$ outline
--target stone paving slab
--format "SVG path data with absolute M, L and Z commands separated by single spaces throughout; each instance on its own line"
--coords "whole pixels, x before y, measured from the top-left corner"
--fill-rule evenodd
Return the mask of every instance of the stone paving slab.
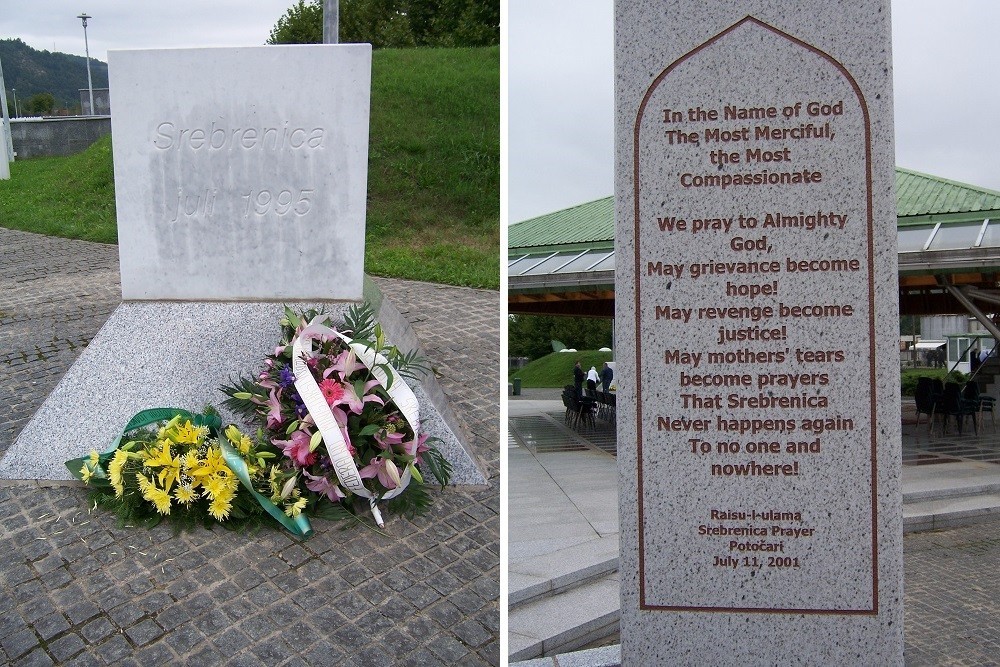
M 118 527 L 112 514 L 87 509 L 86 490 L 77 484 L 49 485 L 10 482 L 0 486 L 0 539 L 6 556 L 0 560 L 0 664 L 140 665 L 184 663 L 191 665 L 499 665 L 499 385 L 499 293 L 377 278 L 380 287 L 408 317 L 469 435 L 489 480 L 489 487 L 437 492 L 431 514 L 411 520 L 392 516 L 383 534 L 317 520 L 313 539 L 302 541 L 279 531 L 261 530 L 254 535 L 202 530 L 176 535 L 166 525 L 150 530 Z M 120 300 L 116 247 L 44 237 L 0 228 L 0 393 L 7 401 L 0 419 L 0 454 L 4 451 Z

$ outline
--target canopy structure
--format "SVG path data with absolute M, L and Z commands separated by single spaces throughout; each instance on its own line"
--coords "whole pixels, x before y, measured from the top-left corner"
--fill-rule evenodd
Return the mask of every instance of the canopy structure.
M 971 313 L 981 320 L 987 319 L 971 301 L 984 302 L 988 312 L 1000 311 L 1000 259 L 1000 193 L 896 167 L 896 179 L 900 306 L 901 314 L 916 315 Z M 601 317 L 614 317 L 614 204 L 612 196 L 510 225 L 508 232 L 508 312 L 517 313 Z

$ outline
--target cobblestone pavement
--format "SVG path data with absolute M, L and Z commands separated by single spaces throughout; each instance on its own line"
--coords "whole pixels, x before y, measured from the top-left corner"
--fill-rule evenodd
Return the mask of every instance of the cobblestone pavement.
M 411 521 L 392 516 L 385 525 L 389 538 L 359 527 L 342 530 L 337 524 L 316 520 L 314 537 L 304 542 L 272 529 L 249 535 L 202 530 L 175 536 L 169 527 L 121 530 L 108 512 L 88 510 L 85 491 L 78 485 L 40 486 L 25 482 L 0 485 L 0 537 L 5 554 L 0 561 L 0 663 L 19 665 L 139 665 L 183 663 L 190 665 L 499 665 L 499 293 L 378 278 L 379 285 L 401 311 L 408 314 L 443 387 L 472 436 L 491 483 L 485 488 L 437 491 L 431 514 Z M 0 419 L 0 450 L 2 454 L 119 301 L 117 247 L 44 237 L 0 228 L 0 393 L 6 404 Z
M 1000 665 L 1000 531 L 1000 522 L 995 521 L 954 529 L 909 534 L 904 537 L 904 567 L 905 661 L 907 665 Z

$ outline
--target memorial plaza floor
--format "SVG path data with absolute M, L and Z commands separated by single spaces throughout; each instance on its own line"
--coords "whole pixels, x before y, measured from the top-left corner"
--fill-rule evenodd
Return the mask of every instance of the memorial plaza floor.
M 315 521 L 315 535 L 305 542 L 280 531 L 264 529 L 252 535 L 202 529 L 177 535 L 163 524 L 152 530 L 117 527 L 113 514 L 88 508 L 83 485 L 0 481 L 0 663 L 18 665 L 331 665 L 500 665 L 499 505 L 499 293 L 379 278 L 378 285 L 409 320 L 459 418 L 463 420 L 490 484 L 484 488 L 451 488 L 435 493 L 431 514 L 411 520 L 393 516 L 386 524 L 387 537 L 357 526 L 343 531 L 335 522 Z M 0 420 L 0 456 L 120 301 L 117 247 L 52 238 L 0 228 L 0 393 L 5 400 Z M 80 443 L 81 455 L 104 443 Z
M 508 402 L 508 524 L 509 656 L 527 667 L 600 667 L 617 665 L 618 582 L 617 561 L 618 538 L 616 442 L 612 425 L 598 421 L 595 429 L 575 430 L 565 425 L 559 390 L 528 390 Z M 911 404 L 904 402 L 903 420 L 904 510 L 909 526 L 904 537 L 905 661 L 907 665 L 1000 665 L 1000 514 L 990 513 L 1000 507 L 1000 432 L 988 424 L 980 435 L 928 432 L 926 420 L 917 427 Z M 947 527 L 910 532 L 921 521 Z M 557 661 L 537 656 L 559 656 Z

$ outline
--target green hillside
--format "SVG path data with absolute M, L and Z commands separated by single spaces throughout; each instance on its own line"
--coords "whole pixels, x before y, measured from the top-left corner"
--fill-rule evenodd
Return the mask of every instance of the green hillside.
M 79 90 L 88 87 L 86 57 L 34 49 L 19 39 L 0 39 L 0 63 L 2 63 L 5 86 L 8 91 L 8 98 L 12 98 L 10 90 L 15 89 L 19 103 L 23 105 L 33 96 L 40 93 L 52 93 L 60 107 L 77 108 L 80 103 Z M 91 57 L 91 74 L 94 88 L 108 88 L 108 65 Z M 13 110 L 13 99 L 7 100 Z
M 499 289 L 499 49 L 491 48 L 378 50 L 373 53 L 366 250 L 366 271 L 371 274 L 494 289 Z M 43 158 L 12 163 L 12 179 L 0 182 L 0 226 L 113 244 L 117 239 L 110 137 L 106 137 L 81 154 L 62 158 Z
M 603 352 L 592 350 L 585 350 L 576 353 L 554 352 L 531 362 L 520 370 L 509 373 L 509 379 L 521 378 L 523 387 L 538 388 L 561 387 L 573 383 L 573 368 L 578 359 L 586 372 L 592 366 L 600 372 L 604 362 L 614 360 L 614 352 Z

